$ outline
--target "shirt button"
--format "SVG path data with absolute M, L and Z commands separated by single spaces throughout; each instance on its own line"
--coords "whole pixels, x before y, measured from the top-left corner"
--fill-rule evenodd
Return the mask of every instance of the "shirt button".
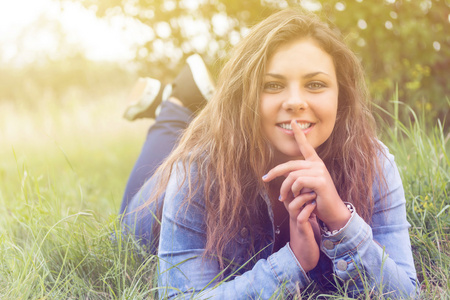
M 330 240 L 325 240 L 323 243 L 323 245 L 326 249 L 331 250 L 334 248 L 334 243 Z
M 342 271 L 346 271 L 347 269 L 348 264 L 347 263 L 345 260 L 339 260 L 337 263 L 337 268 Z
M 247 227 L 246 229 L 245 227 L 241 229 L 240 234 L 242 238 L 247 238 L 248 234 L 249 233 Z

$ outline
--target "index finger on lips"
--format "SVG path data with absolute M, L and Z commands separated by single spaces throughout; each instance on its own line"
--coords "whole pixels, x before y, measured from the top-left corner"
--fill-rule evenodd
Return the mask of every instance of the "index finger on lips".
M 291 126 L 293 130 L 295 139 L 303 156 L 305 160 L 315 160 L 319 158 L 315 150 L 312 145 L 308 142 L 305 134 L 295 120 L 291 120 Z

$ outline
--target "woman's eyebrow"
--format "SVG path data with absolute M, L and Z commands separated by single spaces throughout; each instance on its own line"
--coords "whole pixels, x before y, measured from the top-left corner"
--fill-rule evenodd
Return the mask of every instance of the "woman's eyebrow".
M 307 78 L 311 78 L 321 74 L 328 76 L 330 76 L 329 74 L 321 71 L 317 71 L 319 72 L 315 72 L 307 74 L 302 77 Z
M 303 78 L 312 78 L 318 75 L 322 74 L 326 76 L 330 76 L 329 74 L 321 71 L 317 71 L 319 72 L 314 72 L 303 75 Z M 280 79 L 285 79 L 286 77 L 280 74 L 270 73 L 268 73 L 264 75 Z

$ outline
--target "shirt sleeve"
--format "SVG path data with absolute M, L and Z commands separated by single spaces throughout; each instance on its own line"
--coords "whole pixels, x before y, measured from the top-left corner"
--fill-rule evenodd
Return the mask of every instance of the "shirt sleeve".
M 179 188 L 183 180 L 179 172 L 173 172 L 166 190 L 161 224 L 160 241 L 158 251 L 159 262 L 158 279 L 158 291 L 160 299 L 173 298 L 179 299 L 192 298 L 194 294 L 196 299 L 268 299 L 276 295 L 283 295 L 288 298 L 309 284 L 310 280 L 293 254 L 288 244 L 265 259 L 258 260 L 250 270 L 239 276 L 230 275 L 225 278 L 221 278 L 224 273 L 220 270 L 217 258 L 204 256 L 206 241 L 205 211 L 202 188 L 198 191 L 188 206 L 184 200 L 188 188 L 185 183 Z
M 348 285 L 348 293 L 353 294 L 365 293 L 367 294 L 375 292 L 393 298 L 418 296 L 418 285 L 408 230 L 410 226 L 406 219 L 405 196 L 400 176 L 392 155 L 386 150 L 387 156 L 383 165 L 383 169 L 388 188 L 386 199 L 381 199 L 376 186 L 374 186 L 374 212 L 371 222 L 371 226 L 364 221 L 357 213 L 353 213 L 351 218 L 344 228 L 330 236 L 322 236 L 321 249 L 333 261 L 333 269 L 336 276 L 342 282 Z

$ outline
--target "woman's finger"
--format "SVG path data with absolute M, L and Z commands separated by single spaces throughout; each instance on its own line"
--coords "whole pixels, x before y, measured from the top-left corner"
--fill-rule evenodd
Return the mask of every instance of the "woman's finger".
M 281 176 L 288 176 L 291 172 L 303 169 L 311 169 L 312 167 L 312 163 L 310 162 L 305 161 L 301 160 L 297 160 L 295 161 L 291 161 L 278 165 L 273 168 L 266 174 L 262 177 L 263 181 L 265 182 L 269 182 L 274 179 Z
M 298 124 L 295 120 L 291 120 L 291 124 L 294 134 L 294 136 L 301 152 L 305 160 L 311 161 L 320 160 L 320 158 L 316 152 L 314 148 L 307 140 L 306 136 Z
M 317 195 L 313 192 L 308 193 L 302 194 L 296 197 L 291 201 L 289 203 L 285 203 L 286 208 L 291 218 L 295 219 L 305 206 L 308 202 L 314 201 Z
M 291 196 L 295 197 L 300 194 L 303 187 L 301 183 L 301 178 L 314 177 L 316 177 L 316 171 L 312 170 L 298 170 L 300 171 L 291 172 L 282 183 L 280 189 L 280 196 L 279 200 L 283 201 L 289 197 L 287 196 L 293 195 Z
M 291 192 L 291 188 L 293 183 L 296 181 L 297 177 L 293 175 L 290 173 L 282 183 L 280 189 L 280 191 L 279 200 L 283 202 L 284 201 L 292 196 L 294 198 L 296 195 Z
M 311 226 L 310 221 L 309 222 L 310 217 L 317 205 L 316 201 L 314 200 L 312 201 L 305 204 L 305 205 L 298 215 L 296 220 L 297 222 L 297 226 L 301 227 L 305 225 Z
M 317 193 L 319 193 L 320 189 L 320 187 L 324 181 L 324 179 L 320 177 L 312 176 L 302 176 L 304 177 L 299 177 L 294 181 L 290 187 L 290 191 L 289 192 L 296 196 L 302 193 L 307 192 L 312 190 L 313 191 Z

